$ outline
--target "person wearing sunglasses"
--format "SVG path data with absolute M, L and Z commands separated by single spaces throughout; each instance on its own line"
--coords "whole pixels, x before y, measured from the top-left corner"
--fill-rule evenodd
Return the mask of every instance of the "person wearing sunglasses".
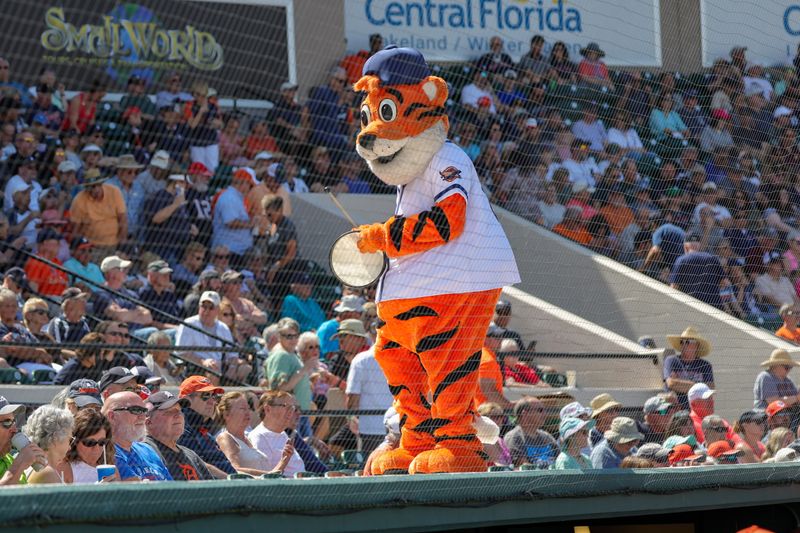
M 664 441 L 668 435 L 665 435 L 666 430 L 670 423 L 677 408 L 665 398 L 665 394 L 661 393 L 648 399 L 645 403 L 643 407 L 644 422 L 637 422 L 638 429 L 644 436 L 643 443 L 660 443 Z
M 559 451 L 558 443 L 551 435 L 542 429 L 547 416 L 546 409 L 543 403 L 536 397 L 529 396 L 521 399 L 514 405 L 513 411 L 516 418 L 516 427 L 507 433 L 504 438 L 516 466 L 527 464 L 549 465 L 554 461 Z
M 754 407 L 765 410 L 770 404 L 780 401 L 792 412 L 796 411 L 797 405 L 800 400 L 800 395 L 795 384 L 789 376 L 790 371 L 798 365 L 785 349 L 775 349 L 771 353 L 769 358 L 760 364 L 765 369 L 757 375 L 754 386 Z M 794 309 L 789 309 L 784 313 L 794 313 Z
M 111 427 L 111 434 L 115 447 L 115 462 L 118 473 L 122 481 L 173 481 L 172 476 L 160 456 L 149 446 L 143 442 L 147 434 L 146 423 L 146 415 L 148 410 L 142 398 L 137 393 L 125 391 L 116 393 L 106 398 L 102 412 L 107 417 Z
M 101 395 L 104 401 L 113 394 L 124 391 L 132 392 L 136 392 L 137 376 L 128 368 L 118 366 L 110 369 L 103 374 L 99 382 L 99 387 Z
M 111 437 L 112 433 L 110 424 L 106 417 L 98 410 L 90 409 L 80 410 L 75 416 L 72 434 L 65 460 L 58 466 L 63 475 L 64 482 L 68 484 L 92 484 L 98 481 L 96 467 L 100 464 L 115 465 L 115 448 Z M 115 472 L 114 476 L 108 476 L 102 482 L 119 481 L 119 475 Z
M 34 462 L 45 464 L 47 460 L 45 453 L 38 445 L 32 443 L 18 452 L 16 456 L 11 455 L 11 440 L 19 431 L 16 421 L 18 416 L 26 409 L 23 405 L 12 404 L 4 397 L 0 395 L 0 486 L 18 485 L 27 483 L 25 472 Z
M 695 327 L 689 326 L 679 335 L 668 335 L 667 340 L 671 347 L 679 353 L 665 357 L 663 368 L 663 376 L 667 389 L 677 394 L 680 409 L 689 409 L 687 394 L 690 388 L 697 383 L 705 383 L 710 389 L 714 389 L 714 378 L 712 365 L 704 359 L 712 351 L 711 343 L 700 334 Z

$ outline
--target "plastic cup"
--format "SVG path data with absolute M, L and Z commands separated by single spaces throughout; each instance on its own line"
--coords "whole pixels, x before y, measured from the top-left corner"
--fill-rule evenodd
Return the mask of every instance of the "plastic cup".
M 106 477 L 114 475 L 116 469 L 115 465 L 102 464 L 96 466 L 96 469 L 98 478 L 98 482 L 102 482 Z

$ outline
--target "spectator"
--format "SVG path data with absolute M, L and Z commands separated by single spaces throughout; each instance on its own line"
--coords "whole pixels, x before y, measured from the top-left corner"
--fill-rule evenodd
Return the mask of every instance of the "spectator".
M 329 353 L 338 352 L 339 348 L 338 338 L 335 336 L 342 321 L 350 319 L 357 319 L 362 316 L 364 300 L 359 295 L 344 295 L 340 302 L 333 310 L 335 317 L 322 323 L 317 330 L 321 347 L 321 357 L 325 358 Z
M 0 486 L 7 486 L 27 483 L 27 477 L 25 473 L 34 463 L 47 464 L 46 453 L 37 445 L 33 442 L 24 448 L 15 456 L 10 455 L 12 445 L 10 440 L 20 431 L 16 423 L 16 417 L 26 409 L 23 405 L 11 404 L 4 397 L 0 396 Z
M 662 93 L 658 99 L 658 106 L 651 111 L 649 122 L 650 132 L 655 139 L 661 141 L 670 138 L 684 139 L 689 138 L 690 132 L 678 113 L 673 109 L 674 101 L 672 93 Z
M 163 379 L 165 384 L 174 386 L 180 384 L 179 374 L 180 370 L 171 359 L 169 348 L 173 345 L 170 338 L 165 332 L 157 331 L 150 334 L 147 340 L 148 350 L 144 360 L 146 366 L 154 375 Z
M 345 56 L 339 64 L 347 72 L 347 80 L 349 84 L 353 84 L 361 78 L 364 64 L 367 59 L 383 48 L 383 38 L 379 33 L 369 34 L 369 50 L 361 50 L 351 55 Z
M 701 149 L 707 152 L 712 152 L 718 149 L 735 145 L 731 133 L 731 117 L 729 113 L 722 109 L 717 109 L 712 112 L 710 123 L 703 128 L 700 138 L 700 145 Z
M 158 150 L 152 156 L 146 169 L 136 176 L 136 181 L 143 190 L 146 198 L 158 191 L 164 189 L 166 185 L 166 180 L 170 164 L 170 157 L 169 153 L 163 150 Z
M 774 460 L 779 450 L 787 448 L 793 441 L 792 431 L 784 427 L 781 427 L 771 431 L 766 437 L 765 451 L 761 458 L 761 462 L 775 462 Z
M 99 385 L 95 380 L 84 378 L 74 380 L 70 383 L 64 404 L 65 409 L 69 411 L 75 416 L 82 410 L 89 410 L 99 412 L 102 405 L 102 398 L 100 394 Z
M 86 302 L 89 298 L 89 295 L 76 287 L 71 287 L 61 293 L 61 308 L 62 316 L 54 317 L 47 326 L 47 334 L 52 338 L 54 342 L 78 342 L 91 331 L 89 323 L 86 319 Z
M 75 350 L 75 356 L 67 361 L 61 368 L 53 380 L 54 385 L 62 385 L 73 382 L 80 379 L 89 379 L 95 381 L 100 380 L 102 373 L 101 358 L 102 360 L 103 350 L 92 345 L 101 344 L 105 342 L 101 334 L 97 333 L 88 333 L 81 338 L 80 342 L 83 346 Z
M 290 287 L 291 293 L 285 297 L 281 309 L 281 317 L 287 317 L 292 318 L 298 322 L 301 331 L 315 331 L 325 321 L 325 314 L 320 307 L 316 300 L 312 297 L 313 287 L 313 282 L 310 275 L 305 273 L 296 274 Z
M 515 466 L 519 466 L 523 464 L 534 464 L 545 468 L 553 463 L 558 453 L 558 445 L 554 438 L 541 428 L 546 418 L 546 409 L 543 403 L 536 397 L 524 397 L 514 404 L 514 414 L 517 419 L 517 426 L 505 435 L 505 440 L 513 457 Z
M 162 260 L 158 260 L 148 263 L 147 268 L 147 284 L 138 295 L 141 301 L 155 310 L 154 326 L 160 329 L 178 327 L 173 324 L 181 313 L 177 297 L 172 289 L 173 285 L 170 280 L 170 276 L 173 271 L 167 262 Z
M 140 396 L 132 392 L 119 392 L 106 398 L 103 407 L 102 412 L 108 419 L 111 426 L 111 434 L 115 447 L 115 461 L 118 473 L 122 481 L 169 481 L 173 479 L 165 464 L 155 451 L 143 442 L 146 436 L 146 420 L 145 416 L 148 410 Z
M 91 82 L 89 90 L 84 92 L 80 92 L 70 100 L 64 121 L 61 126 L 61 131 L 68 131 L 75 128 L 80 134 L 86 134 L 95 125 L 97 106 L 106 94 L 106 88 L 104 84 L 101 80 L 96 79 Z
M 11 177 L 5 187 L 4 194 L 4 205 L 10 207 L 14 205 L 13 195 L 17 192 L 25 189 L 24 185 L 30 187 L 30 196 L 28 206 L 31 211 L 40 211 L 40 205 L 39 198 L 42 193 L 43 189 L 39 182 L 36 179 L 40 163 L 36 154 L 25 157 L 19 157 L 16 166 L 17 174 Z M 31 133 L 24 133 L 21 137 L 26 140 Z
M 555 185 L 551 183 L 546 183 L 543 188 L 537 206 L 543 217 L 543 225 L 549 229 L 552 229 L 563 221 L 566 211 L 566 207 L 557 201 L 556 189 Z
M 701 336 L 693 326 L 689 326 L 679 335 L 667 335 L 667 341 L 679 354 L 668 356 L 664 361 L 663 369 L 666 388 L 677 395 L 679 406 L 683 409 L 689 407 L 687 393 L 695 384 L 702 383 L 710 387 L 714 387 L 713 365 L 702 359 L 711 352 L 711 343 Z
M 526 72 L 534 77 L 541 77 L 549 73 L 550 69 L 547 59 L 542 52 L 545 42 L 544 38 L 540 35 L 534 35 L 530 41 L 530 47 L 528 52 L 522 56 L 517 66 L 518 71 L 522 74 Z
M 165 106 L 174 104 L 177 102 L 186 102 L 192 99 L 193 96 L 183 91 L 181 85 L 181 77 L 179 73 L 173 71 L 167 74 L 165 82 L 166 89 L 158 92 L 156 95 L 156 107 L 160 109 Z
M 582 118 L 573 124 L 571 130 L 574 136 L 584 142 L 589 144 L 590 150 L 597 152 L 602 152 L 605 148 L 608 138 L 608 134 L 604 125 L 598 118 L 598 107 L 595 103 L 590 103 L 584 107 Z
M 585 58 L 579 63 L 577 70 L 577 74 L 580 81 L 585 84 L 592 86 L 600 86 L 605 87 L 613 91 L 615 88 L 610 79 L 607 67 L 601 58 L 605 56 L 605 52 L 601 49 L 597 43 L 592 42 L 580 50 L 580 54 Z
M 204 245 L 197 241 L 193 241 L 188 244 L 184 250 L 182 260 L 175 265 L 172 275 L 172 280 L 175 285 L 175 291 L 177 295 L 181 300 L 185 298 L 193 285 L 199 282 L 199 276 L 204 264 L 207 250 Z
M 243 278 L 242 274 L 233 270 L 227 270 L 221 277 L 222 285 L 221 290 L 222 294 L 231 304 L 236 314 L 240 319 L 248 321 L 257 326 L 263 326 L 267 324 L 267 315 L 262 311 L 250 300 L 242 296 Z
M 476 68 L 473 73 L 473 82 L 462 88 L 460 101 L 461 105 L 481 114 L 490 115 L 496 115 L 498 100 L 493 88 L 489 79 L 489 73 L 480 69 Z
M 661 443 L 670 435 L 666 435 L 666 431 L 670 423 L 676 408 L 661 395 L 657 395 L 648 399 L 643 406 L 644 422 L 638 424 L 638 430 L 645 436 L 642 438 L 643 443 Z
M 694 428 L 694 434 L 698 442 L 705 442 L 706 439 L 702 429 L 702 422 L 705 417 L 714 414 L 715 408 L 714 395 L 716 391 L 710 388 L 707 384 L 701 383 L 697 383 L 689 389 L 688 398 L 690 409 L 690 415 Z M 724 424 L 728 429 L 727 436 L 730 441 L 735 440 L 734 431 L 730 428 L 730 424 L 723 420 Z
M 798 297 L 791 282 L 785 274 L 781 254 L 775 250 L 764 252 L 762 260 L 765 268 L 765 272 L 755 279 L 753 294 L 764 312 L 777 315 L 781 306 L 787 303 L 792 304 L 798 304 Z
M 589 233 L 583 220 L 582 211 L 581 207 L 576 205 L 566 208 L 563 220 L 558 224 L 553 227 L 553 232 L 580 244 L 587 245 L 591 242 L 592 237 Z
M 513 468 L 513 460 L 511 453 L 502 436 L 498 436 L 497 441 L 492 445 L 484 442 L 484 450 L 489 457 L 490 465 L 505 466 Z M 499 428 L 503 428 L 508 423 L 507 418 L 500 406 L 491 402 L 487 402 L 479 405 L 476 412 L 483 417 L 488 418 Z M 391 438 L 388 434 L 386 438 Z M 395 409 L 390 408 L 392 412 Z M 380 450 L 380 447 L 376 449 Z
M 680 117 L 689 130 L 692 139 L 700 139 L 701 135 L 709 123 L 698 102 L 699 92 L 695 89 L 690 89 L 683 94 L 683 106 L 678 110 Z
M 58 467 L 64 460 L 69 449 L 73 428 L 73 416 L 68 410 L 45 404 L 39 407 L 28 417 L 26 425 L 21 429 L 31 441 L 45 452 L 46 461 L 41 464 L 47 465 L 42 469 L 37 471 L 32 468 L 26 471 L 27 480 L 28 484 L 63 484 L 62 475 Z
M 346 396 L 347 408 L 354 410 L 385 410 L 392 406 L 393 398 L 385 376 L 375 357 L 374 348 L 371 348 L 358 354 L 351 363 L 347 378 Z M 358 435 L 362 443 L 361 450 L 368 455 L 382 443 L 386 435 L 386 431 L 380 416 L 360 416 L 357 420 Z
M 264 365 L 264 374 L 270 389 L 293 393 L 298 398 L 300 405 L 307 404 L 310 408 L 311 398 L 311 390 L 310 375 L 316 371 L 318 366 L 318 358 L 312 358 L 302 361 L 296 351 L 300 332 L 298 323 L 290 318 L 283 318 L 278 323 L 279 343 L 271 352 Z
M 355 356 L 362 351 L 367 348 L 368 336 L 361 320 L 353 319 L 341 321 L 335 337 L 338 337 L 340 350 L 338 352 L 331 354 L 327 361 L 330 368 L 330 372 L 340 380 L 339 383 L 340 388 L 344 388 L 351 363 Z
M 604 440 L 594 447 L 591 454 L 591 465 L 597 469 L 604 469 L 619 468 L 623 459 L 631 455 L 633 451 L 644 437 L 637 429 L 635 420 L 625 417 L 615 417 L 611 423 L 609 429 L 604 432 Z
M 258 412 L 262 422 L 252 430 L 248 436 L 254 447 L 263 453 L 267 458 L 271 471 L 280 471 L 286 477 L 292 477 L 295 473 L 305 471 L 305 465 L 284 430 L 291 424 L 291 419 L 300 408 L 294 401 L 292 395 L 284 391 L 268 391 L 261 396 L 258 407 Z
M 126 272 L 133 264 L 116 255 L 112 255 L 102 260 L 101 268 L 106 280 L 102 287 L 93 294 L 91 300 L 94 312 L 97 316 L 116 321 L 127 323 L 131 330 L 151 324 L 153 320 L 149 310 L 130 301 L 132 297 L 124 287 L 127 274 Z
M 126 352 L 124 350 L 108 349 L 102 351 L 102 357 L 98 357 L 98 363 L 104 371 L 117 366 L 122 366 L 126 368 L 130 368 L 144 365 L 143 359 L 137 354 Z M 129 328 L 127 323 L 114 321 L 102 321 L 95 327 L 95 331 L 102 334 L 105 343 L 109 344 L 130 345 L 130 340 Z
M 99 382 L 99 389 L 104 402 L 112 395 L 121 392 L 138 392 L 136 380 L 137 376 L 128 368 L 121 366 L 115 366 L 104 372 Z
M 281 460 L 274 468 L 267 456 L 259 450 L 254 447 L 246 433 L 246 429 L 250 427 L 252 411 L 249 406 L 247 397 L 242 392 L 227 392 L 217 405 L 215 419 L 218 425 L 223 428 L 216 437 L 216 442 L 236 471 L 256 476 L 274 473 L 282 473 L 285 468 L 280 468 Z M 291 456 L 287 452 L 287 463 Z M 289 449 L 288 445 L 284 450 Z
M 7 342 L 23 342 L 31 345 L 38 344 L 37 340 L 26 327 L 17 321 L 18 306 L 17 295 L 9 289 L 3 287 L 0 291 L 0 340 Z M 45 350 L 29 346 L 6 346 L 3 350 L 3 357 L 8 364 L 13 367 L 23 367 L 27 364 L 34 368 L 39 368 L 35 365 L 49 365 L 53 362 L 51 355 Z
M 607 202 L 604 206 L 600 208 L 599 212 L 608 224 L 611 231 L 614 237 L 619 237 L 625 229 L 634 222 L 634 213 L 628 205 L 625 199 L 623 187 L 615 186 L 610 189 Z
M 91 260 L 93 246 L 91 242 L 84 237 L 74 237 L 70 243 L 71 257 L 63 265 L 66 270 L 78 275 L 76 276 L 70 276 L 70 284 L 89 293 L 95 291 L 104 283 L 105 279 L 101 270 L 98 264 Z
M 517 384 L 536 385 L 543 387 L 550 387 L 547 383 L 542 380 L 535 366 L 532 367 L 520 360 L 520 349 L 518 344 L 514 339 L 507 338 L 502 340 L 497 353 L 502 354 L 503 364 L 503 376 L 507 385 Z
M 370 185 L 363 177 L 366 167 L 364 160 L 354 152 L 350 154 L 344 154 L 339 160 L 339 175 L 341 183 L 347 188 L 343 192 L 354 194 L 370 194 L 372 191 Z M 275 175 L 279 174 L 276 168 Z
M 285 181 L 281 184 L 281 188 L 290 193 L 297 194 L 307 193 L 310 192 L 309 187 L 301 176 L 301 172 L 294 158 L 288 155 L 284 160 L 282 173 Z
M 594 426 L 594 420 L 584 420 L 577 418 L 568 417 L 561 420 L 559 430 L 561 450 L 554 463 L 552 469 L 557 470 L 564 470 L 571 469 L 584 470 L 593 468 L 590 458 L 582 452 L 587 447 L 589 432 Z
M 690 417 L 690 411 L 686 410 L 682 410 L 677 412 L 673 415 L 672 419 L 665 432 L 665 434 L 669 436 L 668 438 L 675 436 L 683 437 L 687 437 L 691 436 L 691 438 L 695 439 L 694 432 L 694 427 L 692 419 Z
M 146 198 L 141 208 L 140 223 L 144 240 L 145 247 L 155 253 L 168 262 L 175 263 L 183 256 L 183 251 L 188 239 L 197 237 L 199 233 L 198 227 L 192 224 L 192 216 L 187 205 L 187 192 L 190 188 L 190 182 L 185 174 L 171 174 L 167 180 L 165 188 L 154 193 Z
M 107 179 L 102 177 L 98 169 L 90 169 L 85 172 L 83 185 L 84 189 L 73 200 L 70 211 L 70 217 L 73 224 L 73 234 L 82 237 L 86 237 L 94 247 L 92 256 L 95 261 L 99 261 L 115 252 L 118 245 L 127 239 L 128 231 L 128 223 L 126 207 L 122 194 L 119 189 L 110 184 L 104 183 Z
M 732 434 L 730 425 L 720 415 L 712 414 L 704 417 L 701 424 L 701 428 L 703 433 L 703 440 L 702 444 L 707 448 L 714 443 L 720 441 L 724 441 L 733 444 L 729 438 Z
M 223 117 L 224 123 L 223 129 L 219 132 L 219 142 L 220 162 L 224 165 L 231 164 L 232 161 L 242 157 L 244 150 L 244 137 L 239 133 L 241 123 L 237 115 L 231 114 Z
M 219 429 L 213 420 L 216 407 L 225 390 L 215 385 L 207 378 L 197 375 L 191 375 L 180 384 L 179 398 L 188 398 L 190 403 L 183 410 L 185 422 L 185 430 L 178 440 L 179 444 L 197 453 L 205 463 L 212 475 L 217 478 L 223 478 L 227 475 L 236 472 L 217 445 L 214 436 Z
M 185 121 L 182 117 L 183 108 L 181 103 L 170 103 L 159 107 L 159 116 L 147 127 L 144 137 L 144 141 L 151 152 L 156 150 L 153 159 L 160 154 L 166 154 L 174 161 L 181 161 L 186 151 L 189 147 L 189 138 L 191 133 Z M 167 170 L 169 162 L 163 170 Z
M 138 236 L 141 221 L 140 217 L 143 204 L 145 200 L 145 190 L 137 180 L 138 171 L 144 167 L 138 163 L 132 154 L 124 154 L 118 158 L 116 165 L 116 174 L 107 183 L 116 187 L 121 192 L 124 203 L 125 202 L 128 225 L 128 233 L 133 236 Z
M 569 172 L 569 180 L 573 185 L 581 183 L 585 184 L 589 188 L 594 188 L 601 173 L 594 158 L 589 151 L 589 145 L 579 139 L 574 139 L 570 145 L 570 153 L 571 157 L 563 161 L 562 166 Z
M 191 292 L 185 297 L 183 306 L 184 316 L 188 315 L 197 314 L 199 310 L 199 299 L 202 294 L 207 291 L 218 292 L 221 290 L 221 276 L 219 271 L 213 268 L 209 268 L 201 273 L 198 277 L 198 282 L 192 288 Z
M 633 126 L 629 113 L 623 110 L 618 110 L 611 121 L 611 128 L 608 129 L 606 142 L 610 145 L 615 143 L 621 150 L 622 155 L 636 158 L 644 152 L 643 144 L 636 130 Z
M 62 292 L 68 288 L 67 274 L 60 270 L 41 261 L 33 256 L 25 264 L 25 271 L 32 289 L 39 294 L 52 297 L 60 297 Z M 62 263 L 57 256 L 59 248 L 61 237 L 53 228 L 43 228 L 37 236 L 38 249 L 36 254 L 43 259 L 62 267 Z
M 234 264 L 240 264 L 242 255 L 253 245 L 252 229 L 259 222 L 249 216 L 244 199 L 256 183 L 253 170 L 249 168 L 239 168 L 233 174 L 231 185 L 219 195 L 213 213 L 213 233 L 212 246 L 225 245 L 235 255 Z
M 348 111 L 353 95 L 347 84 L 347 73 L 342 67 L 334 67 L 330 72 L 327 85 L 314 87 L 310 90 L 308 100 L 306 104 L 310 119 L 311 133 L 310 141 L 312 145 L 325 147 L 334 152 L 334 159 L 338 160 L 340 155 L 351 150 L 349 135 L 350 126 L 347 121 Z
M 755 463 L 760 461 L 766 450 L 766 448 L 762 440 L 765 436 L 767 432 L 767 416 L 765 412 L 760 410 L 751 410 L 743 413 L 733 427 L 733 431 L 739 438 L 735 448 L 744 452 L 739 461 L 745 463 Z
M 115 465 L 115 447 L 112 437 L 111 425 L 106 417 L 97 409 L 85 409 L 75 414 L 72 435 L 66 455 L 65 461 L 61 463 L 64 483 L 71 484 L 92 484 L 97 483 L 98 479 L 96 468 L 99 464 Z M 116 471 L 113 476 L 104 478 L 103 483 L 119 479 L 119 475 Z
M 190 223 L 197 228 L 197 240 L 207 248 L 210 244 L 213 232 L 212 205 L 212 198 L 209 188 L 209 181 L 213 175 L 202 163 L 196 162 L 190 165 L 187 171 L 191 185 L 186 192 L 186 208 L 189 212 Z
M 202 459 L 193 451 L 176 443 L 184 432 L 185 421 L 182 409 L 187 408 L 190 402 L 187 398 L 179 398 L 167 391 L 162 391 L 151 395 L 148 399 L 150 406 L 147 417 L 147 436 L 144 442 L 154 450 L 166 466 L 174 480 L 191 481 L 214 479 Z
M 658 443 L 645 443 L 638 447 L 634 457 L 638 458 L 645 459 L 651 462 L 651 466 L 657 468 L 661 468 L 669 466 L 669 451 L 664 449 L 662 445 Z
M 300 267 L 299 261 L 297 231 L 293 222 L 286 217 L 283 212 L 283 201 L 281 197 L 276 195 L 264 196 L 261 203 L 264 215 L 270 224 L 267 245 L 268 264 L 272 264 L 267 272 L 267 281 L 273 288 L 273 297 L 282 298 L 288 290 L 288 284 Z
M 608 393 L 602 393 L 591 400 L 590 405 L 592 410 L 591 417 L 596 422 L 596 426 L 590 430 L 590 443 L 592 448 L 596 447 L 604 438 L 604 433 L 611 428 L 612 421 L 621 413 L 622 404 L 618 402 Z
M 128 78 L 127 83 L 126 93 L 120 101 L 119 106 L 122 111 L 135 107 L 141 110 L 143 120 L 151 121 L 155 118 L 156 112 L 156 106 L 145 93 L 146 87 L 146 80 L 137 74 L 133 74 Z
M 298 85 L 288 81 L 281 83 L 280 96 L 276 99 L 275 104 L 269 115 L 271 124 L 270 130 L 280 148 L 281 152 L 299 157 L 307 156 L 308 144 L 308 131 L 304 124 L 309 122 L 308 110 L 299 104 L 296 99 L 297 95 Z M 361 77 L 361 69 L 356 76 Z
M 775 401 L 783 401 L 786 407 L 796 405 L 800 400 L 797 388 L 788 375 L 792 368 L 798 365 L 785 349 L 776 349 L 771 352 L 769 359 L 762 361 L 761 366 L 765 368 L 756 378 L 754 386 L 754 407 L 758 409 L 765 409 Z
M 506 70 L 514 68 L 514 63 L 510 56 L 503 51 L 504 44 L 502 38 L 498 36 L 492 36 L 489 41 L 489 52 L 481 56 L 476 62 L 475 66 L 477 70 L 485 71 L 491 74 L 503 74 Z
M 218 138 L 222 123 L 217 106 L 213 101 L 209 100 L 209 87 L 205 81 L 195 81 L 192 87 L 193 100 L 186 103 L 183 110 L 183 115 L 189 131 L 187 137 L 192 162 L 202 162 L 211 172 L 215 172 L 219 164 L 219 143 Z
M 697 231 L 688 233 L 684 242 L 684 255 L 677 258 L 669 276 L 670 286 L 686 293 L 703 302 L 720 309 L 722 308 L 722 302 L 720 296 L 720 286 L 726 274 L 717 256 L 700 250 L 703 238 Z
M 489 402 L 495 403 L 505 410 L 513 408 L 514 404 L 505 397 L 503 389 L 504 383 L 504 375 L 502 366 L 498 360 L 498 351 L 502 343 L 504 330 L 496 325 L 490 325 L 485 336 L 478 369 L 478 388 L 475 394 L 475 406 Z
M 282 214 L 287 217 L 292 214 L 290 192 L 281 185 L 285 178 L 285 169 L 281 163 L 273 162 L 269 164 L 265 164 L 267 160 L 263 158 L 256 160 L 255 171 L 256 177 L 261 179 L 261 183 L 252 188 L 245 201 L 248 206 L 248 211 L 251 217 L 259 219 L 259 234 L 266 235 L 266 229 L 269 221 L 263 219 L 263 210 L 262 203 L 265 196 L 276 195 L 283 199 Z M 335 192 L 349 192 L 343 187 L 341 191 L 334 187 Z M 263 151 L 258 157 L 264 154 L 270 154 Z M 333 172 L 335 179 L 337 173 Z
M 569 59 L 569 50 L 564 42 L 558 40 L 553 46 L 551 50 L 549 62 L 554 74 L 557 84 L 570 83 L 576 81 L 577 66 Z
M 768 426 L 770 430 L 777 428 L 790 428 L 792 424 L 793 412 L 795 409 L 791 407 L 781 400 L 775 400 L 768 405 L 765 411 L 768 418 Z

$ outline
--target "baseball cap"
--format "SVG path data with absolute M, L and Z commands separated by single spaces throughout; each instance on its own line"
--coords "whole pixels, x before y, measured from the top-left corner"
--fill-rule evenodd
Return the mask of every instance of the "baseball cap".
M 6 271 L 4 277 L 9 278 L 17 285 L 23 288 L 28 288 L 28 280 L 27 276 L 25 272 L 22 268 L 18 267 L 12 267 Z
M 61 173 L 73 172 L 77 172 L 78 169 L 76 164 L 70 160 L 65 160 L 58 164 L 57 171 Z
M 773 262 L 780 261 L 782 260 L 780 252 L 776 250 L 771 250 L 773 251 L 765 252 L 762 258 L 763 264 L 767 265 Z
M 685 238 L 685 242 L 701 242 L 702 238 L 702 235 L 698 232 L 694 231 L 690 231 L 692 232 L 687 233 Z
M 560 419 L 571 418 L 579 418 L 582 416 L 591 416 L 592 412 L 592 408 L 585 407 L 579 402 L 575 401 L 568 404 L 563 407 L 560 411 L 559 415 Z
M 136 378 L 136 376 L 127 368 L 117 366 L 119 367 L 113 367 L 104 373 L 99 383 L 99 388 L 101 392 L 108 388 L 112 384 L 124 384 Z
M 213 279 L 217 279 L 221 277 L 219 271 L 215 269 L 204 270 L 200 275 L 198 280 L 202 281 Z
M 12 404 L 4 397 L 0 395 L 0 415 L 15 414 L 24 409 L 24 406 L 20 404 Z
M 167 169 L 169 167 L 170 157 L 168 152 L 164 150 L 159 150 L 154 154 L 149 163 L 150 165 L 163 170 Z
M 701 399 L 706 399 L 710 398 L 714 393 L 715 395 L 715 390 L 710 389 L 707 384 L 701 383 L 695 383 L 689 390 L 687 394 L 688 401 L 690 402 Z
M 744 452 L 741 450 L 734 450 L 730 443 L 724 440 L 711 443 L 708 447 L 707 451 L 709 456 L 716 458 L 725 455 L 740 455 Z
M 48 240 L 61 240 L 62 236 L 56 231 L 50 227 L 46 227 L 39 231 L 37 235 L 37 243 L 42 243 Z
M 206 291 L 202 293 L 199 302 L 201 304 L 207 301 L 212 303 L 215 307 L 219 307 L 220 303 L 220 298 L 218 293 L 214 291 Z
M 78 407 L 81 408 L 91 405 L 102 405 L 102 400 L 100 394 L 99 384 L 95 381 L 87 378 L 84 378 L 73 381 L 70 385 L 68 390 L 67 397 L 73 400 Z
M 221 279 L 222 283 L 231 283 L 242 282 L 243 276 L 241 273 L 234 270 L 227 270 L 222 274 Z
M 268 151 L 261 151 L 254 157 L 254 161 L 265 160 L 270 160 L 275 159 L 275 158 L 274 154 Z
M 643 410 L 644 414 L 652 414 L 656 413 L 661 414 L 666 414 L 667 409 L 673 405 L 668 402 L 663 398 L 659 396 L 655 396 L 648 399 L 643 406 Z
M 291 90 L 295 90 L 298 88 L 298 84 L 288 81 L 281 83 L 280 90 L 283 91 Z
M 8 189 L 12 197 L 20 192 L 29 190 L 33 188 L 33 185 L 26 183 L 22 181 L 18 181 L 14 180 L 8 184 Z
M 761 424 L 767 421 L 768 415 L 765 411 L 753 409 L 746 411 L 740 415 L 739 420 L 738 420 L 740 424 L 747 423 L 757 423 Z
M 214 174 L 201 162 L 193 162 L 189 167 L 187 171 L 188 175 L 197 175 L 201 176 L 210 177 Z
M 71 249 L 88 249 L 93 247 L 92 243 L 88 239 L 84 237 L 76 237 L 71 241 L 70 246 Z
M 537 128 L 538 126 L 538 122 L 536 118 L 528 118 L 525 123 L 526 128 Z
M 101 271 L 104 273 L 116 268 L 124 269 L 129 268 L 133 263 L 125 260 L 115 255 L 107 257 L 102 261 L 101 266 Z
M 224 389 L 220 387 L 213 385 L 209 379 L 203 376 L 193 375 L 185 379 L 180 385 L 179 394 L 180 398 L 184 398 L 192 393 L 201 392 L 211 392 L 217 394 L 224 394 Z
M 668 463 L 669 455 L 670 450 L 665 449 L 661 444 L 653 442 L 642 444 L 636 451 L 635 456 L 651 460 L 655 463 Z
M 81 153 L 87 153 L 92 152 L 103 153 L 101 148 L 98 145 L 94 144 L 87 144 L 81 151 Z
M 572 186 L 572 190 L 573 194 L 577 194 L 583 191 L 587 189 L 590 194 L 595 192 L 594 188 L 590 186 L 588 182 L 583 180 L 574 182 Z
M 292 280 L 292 284 L 305 285 L 313 285 L 313 279 L 309 274 L 304 272 L 299 272 L 301 273 L 296 273 Z
M 255 173 L 252 168 L 246 167 L 238 167 L 233 173 L 233 179 L 241 179 L 249 181 L 249 182 L 254 185 L 258 184 Z
M 684 460 L 689 459 L 695 456 L 693 448 L 688 444 L 679 444 L 672 448 L 669 453 L 669 464 L 672 465 Z
M 131 369 L 131 371 L 136 377 L 137 383 L 149 386 L 151 385 L 164 383 L 166 381 L 163 377 L 157 376 L 146 366 L 137 366 Z
M 187 175 L 183 174 L 173 174 L 169 175 L 168 180 L 173 181 L 180 181 L 186 183 L 191 183 Z
M 164 274 L 173 272 L 169 265 L 166 261 L 162 260 L 157 260 L 148 264 L 147 271 L 151 272 L 155 272 Z
M 708 191 L 710 190 L 715 191 L 718 189 L 716 184 L 714 182 L 706 181 L 701 187 L 701 191 Z
M 337 313 L 346 312 L 363 312 L 363 304 L 364 302 L 362 298 L 356 295 L 347 295 L 341 298 L 341 302 L 332 310 Z
M 177 404 L 178 404 L 183 408 L 188 407 L 190 400 L 184 397 L 179 397 L 168 391 L 160 391 L 153 394 L 148 398 L 148 402 L 152 405 L 151 411 L 158 410 L 166 410 Z
M 83 292 L 80 288 L 76 287 L 69 287 L 63 291 L 61 295 L 62 303 L 74 299 L 88 299 L 91 294 Z
M 333 339 L 342 335 L 351 335 L 366 338 L 367 334 L 362 321 L 358 319 L 348 319 L 341 322 L 336 333 L 332 337 Z
M 770 419 L 777 414 L 789 407 L 786 403 L 781 400 L 775 400 L 768 405 L 765 412 L 766 412 L 768 418 Z

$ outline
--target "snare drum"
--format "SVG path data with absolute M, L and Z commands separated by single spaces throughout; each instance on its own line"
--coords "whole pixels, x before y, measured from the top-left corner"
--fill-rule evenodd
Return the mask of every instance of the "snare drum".
M 359 237 L 359 231 L 352 230 L 340 236 L 334 243 L 330 251 L 329 260 L 332 273 L 345 285 L 355 288 L 363 288 L 369 286 L 378 281 L 388 268 L 389 264 L 388 257 L 382 252 L 378 252 L 365 254 L 359 251 L 357 244 Z

